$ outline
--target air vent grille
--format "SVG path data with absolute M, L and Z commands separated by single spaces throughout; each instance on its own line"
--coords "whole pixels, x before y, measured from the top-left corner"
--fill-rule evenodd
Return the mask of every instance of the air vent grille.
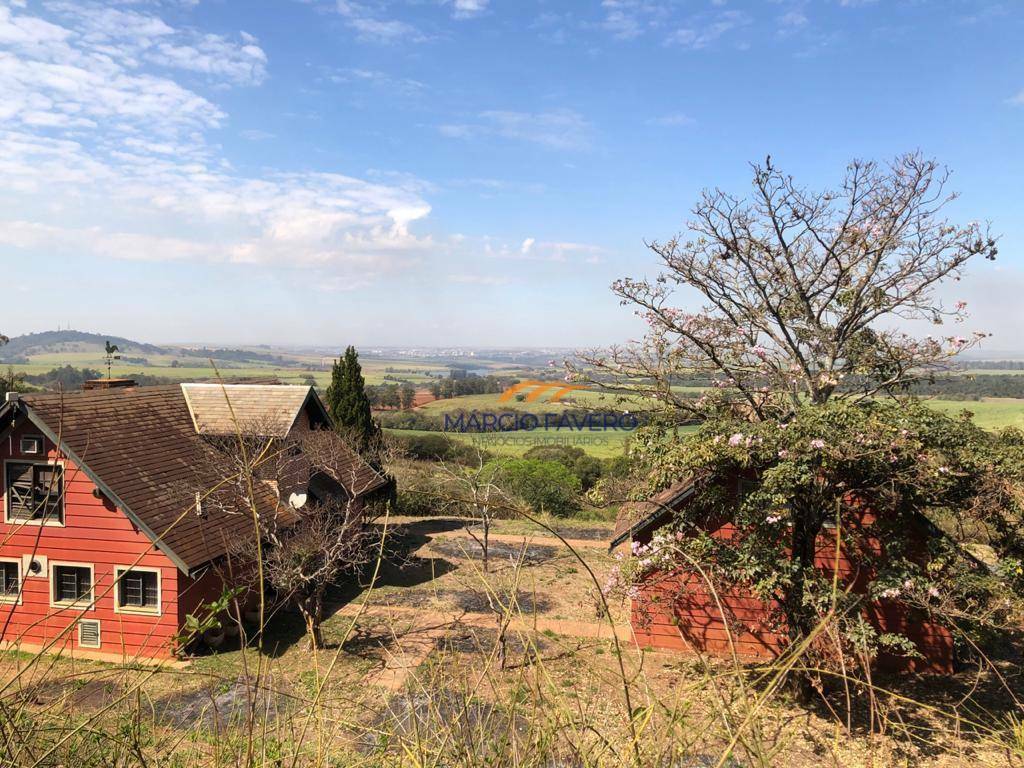
M 97 620 L 81 620 L 78 625 L 78 643 L 80 647 L 87 648 L 100 648 L 100 622 Z

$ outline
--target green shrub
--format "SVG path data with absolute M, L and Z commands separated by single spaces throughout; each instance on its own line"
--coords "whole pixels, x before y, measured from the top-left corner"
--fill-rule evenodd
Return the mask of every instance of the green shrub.
M 535 511 L 561 516 L 571 515 L 580 509 L 580 494 L 582 490 L 580 479 L 559 462 L 525 458 L 491 462 L 495 469 L 495 478 L 504 488 L 527 504 Z
M 441 434 L 416 434 L 412 435 L 397 435 L 396 439 L 409 457 L 416 460 L 427 461 L 449 461 L 463 463 L 476 460 L 478 452 L 476 448 Z
M 574 446 L 552 445 L 538 445 L 525 452 L 524 458 L 545 461 L 554 461 L 560 463 L 580 480 L 582 490 L 586 491 L 593 487 L 602 475 L 602 465 L 601 461 L 589 455 L 582 449 Z

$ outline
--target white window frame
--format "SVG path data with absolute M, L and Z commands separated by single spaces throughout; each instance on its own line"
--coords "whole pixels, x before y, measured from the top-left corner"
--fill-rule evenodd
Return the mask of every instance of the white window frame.
M 160 568 L 145 566 L 114 565 L 114 609 L 115 613 L 152 616 L 162 616 L 162 573 Z M 155 573 L 157 578 L 157 603 L 155 609 L 146 607 L 122 606 L 120 598 L 121 584 L 121 576 L 130 571 Z
M 64 561 L 51 561 L 49 563 L 49 607 L 84 611 L 89 610 L 93 612 L 96 608 L 95 593 L 96 595 L 95 565 L 91 563 Z M 55 601 L 55 594 L 56 580 L 55 575 L 57 567 L 87 568 L 90 572 L 90 593 L 87 601 L 82 600 L 70 601 Z
M 17 596 L 11 596 L 0 592 L 0 604 L 13 605 L 18 605 L 22 604 L 22 596 L 24 588 L 24 577 L 21 558 L 4 557 L 0 557 L 0 563 L 13 563 L 17 566 L 19 587 Z
M 4 522 L 9 525 L 47 526 L 52 527 L 66 527 L 67 506 L 66 502 L 67 486 L 67 469 L 63 460 L 47 460 L 5 459 L 3 463 L 3 476 L 0 480 L 3 485 L 2 501 Z M 62 507 L 61 520 L 48 520 L 44 518 L 39 520 L 20 520 L 10 518 L 7 500 L 7 480 L 9 464 L 30 464 L 34 466 L 44 466 L 61 467 L 62 489 Z
M 40 434 L 22 434 L 19 438 L 19 449 L 18 453 L 23 456 L 45 456 L 45 438 Z M 29 439 L 38 440 L 40 449 L 38 452 L 26 452 L 24 449 L 24 440 Z

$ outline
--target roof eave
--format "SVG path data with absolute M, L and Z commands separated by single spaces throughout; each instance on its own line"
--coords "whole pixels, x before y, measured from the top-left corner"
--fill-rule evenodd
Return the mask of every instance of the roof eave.
M 695 491 L 695 485 L 691 482 L 669 499 L 661 503 L 648 499 L 647 503 L 655 504 L 657 508 L 648 515 L 633 524 L 620 534 L 612 539 L 609 545 L 609 551 L 613 550 L 621 544 L 633 537 L 633 535 L 649 526 L 664 514 L 672 512 L 678 503 L 692 496 Z

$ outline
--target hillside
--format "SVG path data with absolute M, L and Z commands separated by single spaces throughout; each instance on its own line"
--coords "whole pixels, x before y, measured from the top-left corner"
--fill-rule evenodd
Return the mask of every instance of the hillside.
M 67 352 L 103 352 L 107 341 L 118 346 L 120 353 L 163 354 L 164 350 L 160 347 L 125 338 L 71 330 L 61 330 L 28 334 L 11 338 L 8 344 L 0 347 L 0 362 L 17 362 L 34 355 Z

